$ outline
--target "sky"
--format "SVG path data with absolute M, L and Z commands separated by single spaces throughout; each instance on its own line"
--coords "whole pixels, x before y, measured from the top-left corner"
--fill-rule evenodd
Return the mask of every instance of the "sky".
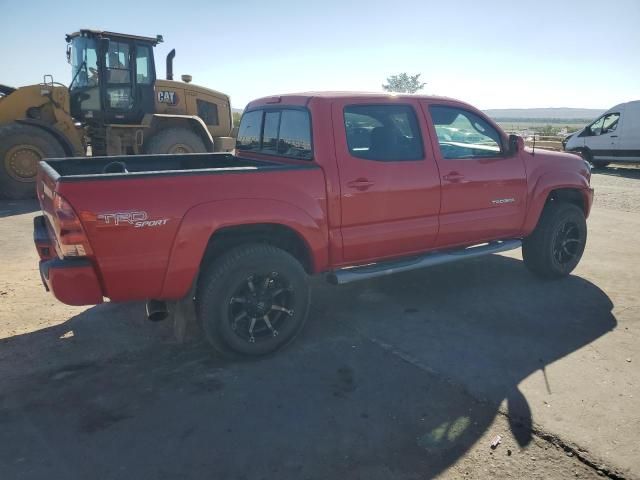
M 302 0 L 273 1 L 133 1 L 109 0 L 101 3 L 71 0 L 59 2 L 0 0 L 0 83 L 15 86 L 38 83 L 46 72 L 65 85 L 71 81 L 70 65 L 66 64 L 64 35 L 85 27 L 147 36 L 164 35 L 165 42 L 155 49 L 158 78 L 164 78 L 164 59 L 171 48 L 176 48 L 175 74 L 192 74 L 194 83 L 230 94 L 233 107 L 242 108 L 252 99 L 267 95 L 314 90 L 344 90 L 379 91 L 388 76 L 404 72 L 420 75 L 427 84 L 421 93 L 454 97 L 483 108 L 581 107 L 605 109 L 619 103 L 640 98 L 640 0 L 523 1 L 405 0 L 396 2 L 371 0 L 306 2 Z

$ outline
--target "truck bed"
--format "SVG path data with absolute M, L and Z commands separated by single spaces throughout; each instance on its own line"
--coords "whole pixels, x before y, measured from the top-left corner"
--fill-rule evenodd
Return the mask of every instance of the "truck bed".
M 86 236 L 85 259 L 89 261 L 99 278 L 102 294 L 114 300 L 182 297 L 191 284 L 189 264 L 198 265 L 213 233 L 229 225 L 256 224 L 266 225 L 279 224 L 299 226 L 300 236 L 311 239 L 310 244 L 319 245 L 326 241 L 326 184 L 323 171 L 315 162 L 275 161 L 240 157 L 227 153 L 157 155 L 48 159 L 39 163 L 37 192 L 51 241 L 50 252 L 60 257 L 55 243 L 58 217 L 56 199 L 74 211 L 64 218 L 78 216 Z M 104 173 L 105 167 L 121 161 L 126 167 L 127 173 Z M 139 287 L 131 297 L 131 283 Z M 320 251 L 320 265 L 327 261 Z M 180 266 L 175 272 L 170 259 Z
M 281 163 L 243 158 L 227 153 L 206 153 L 200 154 L 137 155 L 102 157 L 82 157 L 55 159 L 48 159 L 42 162 L 42 168 L 53 181 L 64 181 L 102 179 L 109 177 L 121 178 L 129 176 L 139 177 L 153 175 L 179 175 L 203 173 L 220 173 L 236 171 L 249 171 L 279 169 L 289 169 L 293 166 Z

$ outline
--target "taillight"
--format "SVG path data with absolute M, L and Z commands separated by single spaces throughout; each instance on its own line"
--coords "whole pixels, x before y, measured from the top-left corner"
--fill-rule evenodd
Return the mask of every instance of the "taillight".
M 69 203 L 60 194 L 55 194 L 53 202 L 54 218 L 54 226 L 58 240 L 58 244 L 61 251 L 62 256 L 86 256 L 92 253 L 88 240 L 79 218 Z

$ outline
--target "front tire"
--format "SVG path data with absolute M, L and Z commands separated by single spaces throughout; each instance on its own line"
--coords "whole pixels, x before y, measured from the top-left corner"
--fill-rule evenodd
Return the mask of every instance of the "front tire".
M 60 144 L 52 135 L 37 127 L 15 123 L 0 127 L 0 196 L 10 199 L 23 199 L 35 197 L 35 184 L 38 162 L 46 158 L 64 157 L 66 153 Z
M 207 339 L 216 351 L 226 356 L 260 356 L 275 352 L 291 342 L 301 331 L 306 321 L 310 302 L 310 292 L 307 275 L 299 262 L 287 252 L 269 245 L 251 244 L 237 247 L 220 257 L 205 271 L 199 285 L 196 297 L 198 315 Z
M 156 133 L 148 142 L 145 148 L 145 153 L 150 154 L 173 154 L 196 153 L 203 153 L 207 151 L 202 138 L 194 132 L 185 128 L 167 128 Z
M 578 264 L 581 258 L 586 244 L 587 230 L 584 212 L 577 205 L 566 203 L 558 203 L 552 200 L 544 209 L 536 228 L 530 236 L 524 239 L 522 249 L 524 262 L 528 269 L 540 277 L 550 279 L 563 277 L 569 275 Z

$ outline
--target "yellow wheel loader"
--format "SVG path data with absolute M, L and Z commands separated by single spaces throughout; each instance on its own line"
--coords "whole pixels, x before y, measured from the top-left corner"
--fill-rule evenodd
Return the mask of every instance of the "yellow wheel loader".
M 153 48 L 164 39 L 160 36 L 153 38 L 86 29 L 67 35 L 67 58 L 72 68 L 72 81 L 68 87 L 54 82 L 52 76 L 45 76 L 42 84 L 16 88 L 0 85 L 0 196 L 13 199 L 35 196 L 34 183 L 38 161 L 47 157 L 82 156 L 86 155 L 101 156 L 152 153 L 195 153 L 233 150 L 235 144 L 232 134 L 232 115 L 229 97 L 222 93 L 192 84 L 190 75 L 182 75 L 182 81 L 173 81 L 174 49 L 168 54 L 166 80 L 156 78 Z

